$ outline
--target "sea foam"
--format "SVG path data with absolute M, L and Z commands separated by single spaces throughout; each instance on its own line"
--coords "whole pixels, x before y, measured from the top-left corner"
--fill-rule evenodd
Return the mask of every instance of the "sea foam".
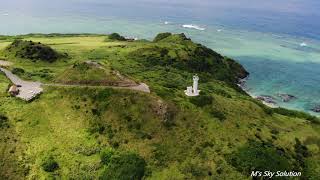
M 306 47 L 307 45 L 307 43 L 303 42 L 299 45 L 302 47 Z
M 184 28 L 194 29 L 198 30 L 203 31 L 206 29 L 197 25 L 187 24 L 186 24 L 181 26 Z

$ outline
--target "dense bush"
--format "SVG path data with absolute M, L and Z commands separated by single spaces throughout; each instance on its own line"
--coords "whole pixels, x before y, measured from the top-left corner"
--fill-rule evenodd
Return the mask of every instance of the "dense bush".
M 250 175 L 252 171 L 274 171 L 272 172 L 289 170 L 294 169 L 290 162 L 290 160 L 285 154 L 284 150 L 274 147 L 273 144 L 267 143 L 265 142 L 263 143 L 255 141 L 251 141 L 243 147 L 238 149 L 234 154 L 228 156 L 227 161 L 233 166 L 240 172 L 244 174 Z
M 199 96 L 195 97 L 191 97 L 190 100 L 191 103 L 199 107 L 203 107 L 207 105 L 211 105 L 213 101 L 213 97 L 209 95 L 204 95 L 206 94 L 202 95 L 202 94 Z
M 30 41 L 18 40 L 16 40 L 6 48 L 6 51 L 13 54 L 16 57 L 20 58 L 24 58 L 34 60 L 41 60 L 49 62 L 52 62 L 56 60 L 60 57 L 63 56 L 59 54 L 49 46 L 42 44 L 39 41 L 38 43 Z
M 14 74 L 19 75 L 21 75 L 25 73 L 25 70 L 21 68 L 13 68 L 11 72 Z
M 122 36 L 117 33 L 113 33 L 108 36 L 109 40 L 110 40 L 125 41 L 126 39 L 126 38 Z
M 48 156 L 44 158 L 42 163 L 41 165 L 44 171 L 49 172 L 53 172 L 59 168 L 59 166 L 55 159 L 54 160 L 53 156 Z
M 100 176 L 100 179 L 113 180 L 140 180 L 144 176 L 146 163 L 145 160 L 138 155 L 133 153 L 119 153 L 112 155 L 108 164 Z

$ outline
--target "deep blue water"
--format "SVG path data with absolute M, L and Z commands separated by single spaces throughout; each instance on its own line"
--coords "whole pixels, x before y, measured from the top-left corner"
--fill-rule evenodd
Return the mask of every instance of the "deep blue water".
M 287 93 L 295 95 L 298 99 L 289 103 L 278 101 L 281 106 L 308 111 L 316 104 L 320 104 L 320 0 L 271 0 L 267 1 L 257 0 L 223 0 L 200 0 L 196 1 L 186 0 L 113 0 L 109 1 L 99 0 L 57 0 L 53 1 L 45 0 L 12 0 L 0 2 L 0 34 L 51 33 L 55 32 L 66 33 L 104 33 L 119 32 L 125 35 L 151 39 L 157 33 L 166 31 L 175 32 L 184 32 L 193 39 L 210 47 L 221 53 L 237 59 L 250 71 L 251 75 L 247 85 L 253 95 L 265 94 L 274 96 L 278 93 Z M 202 30 L 182 28 L 186 24 L 194 24 L 206 30 Z

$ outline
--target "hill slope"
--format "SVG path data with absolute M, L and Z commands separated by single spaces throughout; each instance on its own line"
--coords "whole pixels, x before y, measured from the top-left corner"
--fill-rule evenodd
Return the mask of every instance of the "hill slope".
M 0 177 L 14 179 L 31 179 L 52 178 L 75 179 L 138 179 L 142 177 L 146 179 L 250 179 L 251 170 L 274 170 L 301 171 L 304 179 L 319 179 L 320 155 L 320 126 L 317 119 L 305 114 L 282 109 L 271 109 L 250 97 L 235 85 L 238 79 L 248 74 L 241 65 L 205 47 L 192 42 L 184 36 L 168 34 L 157 38 L 154 42 L 140 41 L 129 42 L 125 41 L 105 42 L 106 36 L 90 35 L 46 35 L 30 35 L 23 38 L 49 44 L 55 49 L 67 51 L 71 60 L 64 62 L 43 63 L 35 62 L 22 62 L 18 59 L 10 59 L 14 66 L 22 68 L 29 72 L 37 72 L 45 68 L 49 70 L 54 77 L 52 81 L 67 76 L 74 64 L 82 64 L 89 60 L 96 61 L 137 81 L 145 82 L 151 87 L 152 94 L 138 92 L 97 87 L 88 88 L 46 87 L 44 93 L 37 99 L 29 104 L 7 95 L 5 91 L 9 82 L 0 73 L 0 123 L 0 149 Z M 191 84 L 194 73 L 200 75 L 200 87 L 202 94 L 198 97 L 189 98 L 184 95 L 184 89 Z M 31 76 L 38 81 L 41 77 Z M 83 77 L 81 72 L 76 78 Z M 91 76 L 90 79 L 100 78 Z
M 124 86 L 134 86 L 138 84 L 134 82 L 123 76 L 118 72 L 112 70 L 108 67 L 106 67 L 96 62 L 92 61 L 85 61 L 87 62 L 77 63 L 73 64 L 71 67 L 67 69 L 57 77 L 55 81 L 58 83 L 65 84 L 72 84 L 76 85 L 78 84 L 91 85 Z

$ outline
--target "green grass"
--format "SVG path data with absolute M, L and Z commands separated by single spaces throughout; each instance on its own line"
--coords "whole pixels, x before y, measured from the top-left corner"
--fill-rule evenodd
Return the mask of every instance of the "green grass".
M 95 62 L 85 62 L 83 63 L 77 63 L 73 65 L 58 76 L 55 80 L 56 82 L 64 84 L 90 84 L 97 85 L 102 84 L 107 85 L 111 85 L 114 83 L 120 82 L 121 80 L 116 74 L 116 73 L 111 70 L 110 67 L 104 66 Z M 95 64 L 90 64 L 90 63 L 94 63 Z
M 10 96 L 6 93 L 9 81 L 0 73 L 0 114 L 7 117 L 5 128 L 0 128 L 0 177 L 15 179 L 97 179 L 103 175 L 117 177 L 126 170 L 132 174 L 143 171 L 129 166 L 128 162 L 146 163 L 143 172 L 145 179 L 249 179 L 249 170 L 254 166 L 263 169 L 276 162 L 272 168 L 300 168 L 305 178 L 316 179 L 319 173 L 320 125 L 307 115 L 293 111 L 279 109 L 273 110 L 252 99 L 234 85 L 235 76 L 242 76 L 243 71 L 239 65 L 225 57 L 215 59 L 214 53 L 210 51 L 206 61 L 223 62 L 216 67 L 228 69 L 224 70 L 200 72 L 191 69 L 183 63 L 179 64 L 182 59 L 193 61 L 195 47 L 206 49 L 176 35 L 171 37 L 159 38 L 158 42 L 149 42 L 105 41 L 106 35 L 61 35 L 57 34 L 45 35 L 36 34 L 18 37 L 48 45 L 57 51 L 69 53 L 70 59 L 59 59 L 53 63 L 28 61 L 14 57 L 6 59 L 14 63 L 11 68 L 22 68 L 25 72 L 21 76 L 26 79 L 52 83 L 58 80 L 103 80 L 110 77 L 110 72 L 117 71 L 133 80 L 147 83 L 153 93 L 149 94 L 133 91 L 102 88 L 45 87 L 44 93 L 30 104 Z M 185 96 L 183 90 L 192 83 L 192 76 L 196 71 L 200 77 L 200 88 L 202 93 L 200 97 L 190 98 Z M 90 59 L 101 64 L 107 71 L 81 65 Z M 113 149 L 111 155 L 135 154 L 135 157 L 119 156 L 113 160 L 110 156 L 101 157 L 107 149 Z M 55 165 L 56 162 L 59 166 L 51 172 L 45 170 L 43 165 Z M 263 154 L 258 167 L 252 154 Z M 11 37 L 0 43 L 0 47 L 4 47 L 15 38 Z M 170 50 L 161 57 L 161 49 Z M 176 56 L 176 63 L 167 60 Z M 74 63 L 80 65 L 73 70 Z M 49 78 L 40 74 L 49 74 Z M 179 40 L 174 44 L 172 39 Z M 148 62 L 149 57 L 154 63 Z M 309 154 L 305 158 L 302 154 Z M 0 57 L 5 55 L 0 52 Z

